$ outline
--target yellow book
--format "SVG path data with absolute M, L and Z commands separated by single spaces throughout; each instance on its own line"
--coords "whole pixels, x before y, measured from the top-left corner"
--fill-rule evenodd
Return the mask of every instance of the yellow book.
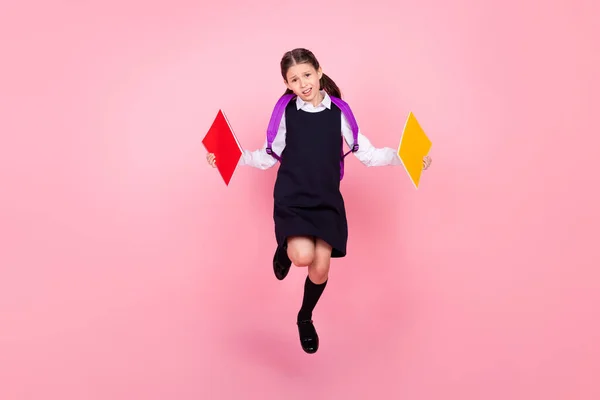
M 398 154 L 408 175 L 417 190 L 420 182 L 421 174 L 423 170 L 423 158 L 429 153 L 432 143 L 423 130 L 412 112 L 410 112 L 408 116 L 402 133 L 398 150 Z

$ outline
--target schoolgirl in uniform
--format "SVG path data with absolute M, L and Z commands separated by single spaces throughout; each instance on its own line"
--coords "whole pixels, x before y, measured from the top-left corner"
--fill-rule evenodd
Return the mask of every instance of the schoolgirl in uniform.
M 266 170 L 281 161 L 274 189 L 274 210 L 273 214 L 277 246 L 273 259 L 273 269 L 277 279 L 282 280 L 286 277 L 292 264 L 308 268 L 302 303 L 297 316 L 297 323 L 301 347 L 309 354 L 315 353 L 319 346 L 319 338 L 312 321 L 312 313 L 327 284 L 331 258 L 345 257 L 348 231 L 344 202 L 340 189 L 341 164 L 340 159 L 343 149 L 342 137 L 349 147 L 353 147 L 353 135 L 349 121 L 342 111 L 332 100 L 332 96 L 341 99 L 341 93 L 334 81 L 324 74 L 314 54 L 307 49 L 299 48 L 285 53 L 280 63 L 282 77 L 287 88 L 285 95 L 294 94 L 294 99 L 287 104 L 276 135 L 268 152 L 267 144 L 261 149 L 253 151 L 244 150 L 239 164 Z M 376 149 L 359 130 L 358 137 L 358 148 L 353 154 L 366 166 L 402 165 L 395 149 L 385 147 Z M 215 154 L 207 154 L 207 162 L 216 168 Z M 427 169 L 432 161 L 428 155 L 423 161 L 423 168 Z

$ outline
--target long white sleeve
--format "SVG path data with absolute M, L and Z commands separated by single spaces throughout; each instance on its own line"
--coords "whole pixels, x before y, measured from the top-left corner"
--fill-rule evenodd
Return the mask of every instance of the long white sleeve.
M 387 147 L 378 148 L 372 145 L 370 141 L 359 129 L 358 138 L 358 142 L 359 148 L 357 152 L 353 153 L 359 160 L 363 164 L 368 167 L 377 166 L 401 165 L 402 163 L 397 153 L 393 148 Z M 354 141 L 349 122 L 342 113 L 342 133 L 345 141 L 350 148 L 354 145 Z
M 249 166 L 260 169 L 265 170 L 272 167 L 277 163 L 277 159 L 271 155 L 267 154 L 266 150 L 267 144 L 266 138 L 263 146 L 259 149 L 253 151 L 243 150 L 241 159 L 237 165 L 244 166 Z M 286 140 L 286 136 L 285 113 L 284 113 L 279 126 L 277 134 L 272 144 L 272 149 L 274 153 L 280 156 L 285 148 Z

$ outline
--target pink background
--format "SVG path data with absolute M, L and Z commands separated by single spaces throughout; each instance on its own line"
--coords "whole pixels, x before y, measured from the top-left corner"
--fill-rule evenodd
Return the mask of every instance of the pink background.
M 325 2 L 252 1 L 245 5 L 229 0 L 213 2 L 169 1 L 74 2 L 6 1 L 0 5 L 0 188 L 0 400 L 244 399 L 545 399 L 600 399 L 600 298 L 598 125 L 600 52 L 599 6 L 593 1 L 517 1 Z M 283 52 L 299 45 L 312 49 L 349 100 L 365 133 L 377 146 L 397 146 L 404 116 L 413 111 L 433 141 L 432 166 L 415 192 L 402 168 L 366 168 L 350 157 L 343 185 L 351 227 L 348 258 L 333 262 L 329 285 L 314 315 L 323 345 L 314 357 L 302 353 L 294 324 L 306 270 L 295 269 L 284 282 L 276 281 L 270 268 L 273 249 L 272 190 L 276 170 L 238 169 L 229 188 L 206 163 L 201 139 L 219 108 L 223 107 L 246 149 L 261 146 L 272 105 L 284 89 L 277 66 Z

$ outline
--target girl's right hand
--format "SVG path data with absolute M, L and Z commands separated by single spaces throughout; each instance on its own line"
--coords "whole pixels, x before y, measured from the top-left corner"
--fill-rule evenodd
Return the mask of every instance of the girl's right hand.
M 212 153 L 208 153 L 207 156 L 207 162 L 214 168 L 216 168 L 216 162 L 215 155 Z

